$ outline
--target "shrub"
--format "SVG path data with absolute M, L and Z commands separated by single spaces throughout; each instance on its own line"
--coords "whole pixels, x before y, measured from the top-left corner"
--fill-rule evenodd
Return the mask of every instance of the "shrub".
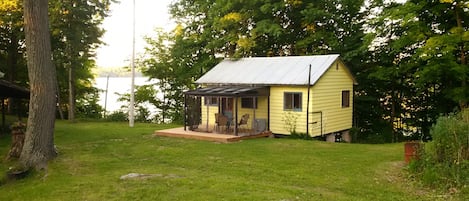
M 296 133 L 297 122 L 298 116 L 299 118 L 298 114 L 291 112 L 285 112 L 283 117 L 282 118 L 283 123 L 284 121 L 284 126 L 285 130 L 286 130 L 292 134 Z
M 305 133 L 292 132 L 290 136 L 289 137 L 289 138 L 294 139 L 312 140 L 315 139 L 309 135 Z
M 432 135 L 433 141 L 426 144 L 426 145 L 420 157 L 421 159 L 412 164 L 410 169 L 419 176 L 424 183 L 437 187 L 450 188 L 467 187 L 469 184 L 469 108 L 457 114 L 444 117 L 440 117 L 432 128 L 430 134 Z
M 128 114 L 122 111 L 116 111 L 112 113 L 107 116 L 106 115 L 106 120 L 114 122 L 119 122 L 128 121 Z

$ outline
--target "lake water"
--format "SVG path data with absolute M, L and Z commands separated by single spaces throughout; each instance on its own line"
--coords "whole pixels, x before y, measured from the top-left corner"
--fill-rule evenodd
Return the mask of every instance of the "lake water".
M 130 93 L 131 83 L 131 77 L 109 77 L 109 79 L 106 77 L 98 77 L 95 80 L 94 88 L 95 87 L 102 90 L 99 94 L 99 99 L 98 104 L 105 108 L 106 92 L 106 82 L 108 82 L 107 104 L 105 109 L 109 112 L 113 112 L 119 110 L 123 105 L 128 103 L 123 102 L 119 102 L 118 99 L 120 96 L 115 93 L 123 94 L 126 93 Z M 135 77 L 135 85 L 138 86 L 142 85 L 155 83 L 155 81 L 148 81 L 148 77 Z M 156 108 L 151 105 L 145 105 L 153 114 L 157 112 Z

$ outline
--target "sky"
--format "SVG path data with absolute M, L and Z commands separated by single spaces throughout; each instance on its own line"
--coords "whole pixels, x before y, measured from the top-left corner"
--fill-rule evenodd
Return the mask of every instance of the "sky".
M 113 67 L 119 67 L 130 66 L 130 62 L 132 53 L 132 32 L 133 0 L 120 0 L 120 3 L 116 3 L 111 6 L 111 15 L 105 19 L 102 26 L 106 31 L 102 39 L 105 44 L 97 49 L 97 66 L 102 68 Z M 136 55 L 141 54 L 144 52 L 145 43 L 142 37 L 150 35 L 153 33 L 155 28 L 163 28 L 168 31 L 171 30 L 174 25 L 170 20 L 168 7 L 172 0 L 135 0 L 135 8 L 136 12 L 135 39 Z

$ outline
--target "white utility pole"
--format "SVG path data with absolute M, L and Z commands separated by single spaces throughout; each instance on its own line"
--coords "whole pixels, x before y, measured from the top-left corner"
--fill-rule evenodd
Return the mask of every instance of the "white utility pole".
M 129 127 L 134 127 L 134 120 L 135 100 L 134 92 L 135 88 L 135 0 L 133 0 L 133 14 L 132 33 L 133 31 L 132 38 L 132 49 L 131 68 L 131 88 L 130 97 L 129 116 Z
M 104 111 L 104 118 L 106 118 L 107 112 L 107 103 L 108 97 L 109 83 L 109 79 L 110 75 L 108 73 L 106 80 L 106 85 L 105 96 Z

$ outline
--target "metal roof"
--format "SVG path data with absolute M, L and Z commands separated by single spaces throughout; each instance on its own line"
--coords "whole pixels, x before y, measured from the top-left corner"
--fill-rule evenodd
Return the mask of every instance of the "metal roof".
M 19 86 L 5 80 L 0 80 L 0 97 L 2 98 L 6 98 L 10 97 L 15 98 L 20 98 L 29 99 L 29 90 L 25 88 Z
M 242 85 L 246 84 L 255 85 L 308 85 L 308 74 L 310 64 L 311 66 L 311 84 L 314 85 L 333 63 L 339 58 L 339 54 L 332 54 L 330 55 L 300 56 L 270 57 L 262 57 L 244 58 L 237 60 L 226 59 L 221 62 L 195 82 L 199 84 L 216 85 L 222 85 L 226 84 L 235 85 Z

